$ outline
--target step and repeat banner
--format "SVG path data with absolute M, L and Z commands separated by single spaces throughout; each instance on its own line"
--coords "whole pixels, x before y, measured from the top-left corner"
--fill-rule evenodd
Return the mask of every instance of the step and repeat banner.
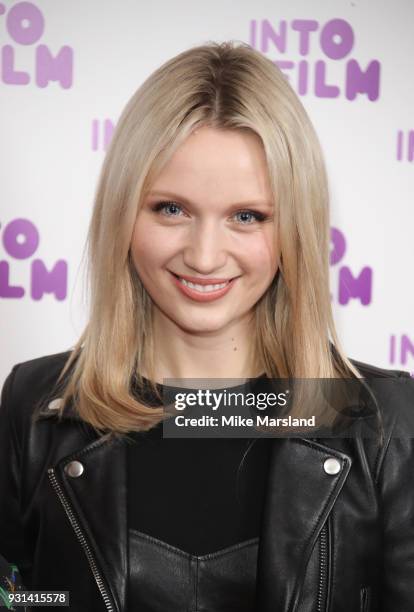
M 247 42 L 277 64 L 300 97 L 317 130 L 326 159 L 331 191 L 331 296 L 338 329 L 348 356 L 380 366 L 414 371 L 414 35 L 414 3 L 410 0 L 329 1 L 323 0 L 243 0 L 237 3 L 214 0 L 197 4 L 188 0 L 154 0 L 148 4 L 131 0 L 47 0 L 32 2 L 0 1 L 1 181 L 0 242 L 0 284 L 1 330 L 0 383 L 14 363 L 71 348 L 86 322 L 84 247 L 98 175 L 115 126 L 124 105 L 143 80 L 166 60 L 189 47 L 211 41 L 237 40 Z

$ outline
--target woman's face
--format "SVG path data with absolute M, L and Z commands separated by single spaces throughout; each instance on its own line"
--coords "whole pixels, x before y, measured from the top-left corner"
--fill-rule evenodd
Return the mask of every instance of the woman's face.
M 230 130 L 220 130 L 204 126 L 191 134 L 177 150 L 151 186 L 138 213 L 131 243 L 131 254 L 140 279 L 156 306 L 156 316 L 164 316 L 184 330 L 191 333 L 215 333 L 246 322 L 250 319 L 255 305 L 268 288 L 278 269 L 279 249 L 274 233 L 275 215 L 264 151 L 259 137 L 253 133 Z

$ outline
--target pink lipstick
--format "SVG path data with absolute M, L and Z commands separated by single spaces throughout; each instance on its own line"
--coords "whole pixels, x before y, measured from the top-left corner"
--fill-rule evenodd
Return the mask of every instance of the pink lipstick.
M 207 278 L 190 277 L 186 275 L 180 276 L 171 273 L 173 281 L 181 292 L 192 300 L 200 302 L 207 302 L 215 300 L 223 296 L 230 291 L 237 277 L 229 279 Z

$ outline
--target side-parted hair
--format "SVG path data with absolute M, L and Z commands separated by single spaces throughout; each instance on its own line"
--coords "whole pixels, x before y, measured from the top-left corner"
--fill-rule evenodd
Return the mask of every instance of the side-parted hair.
M 269 378 L 353 378 L 361 376 L 341 348 L 334 325 L 329 287 L 329 251 L 330 247 L 329 198 L 326 171 L 319 141 L 304 107 L 280 70 L 268 59 L 245 43 L 231 41 L 222 43 L 211 42 L 182 52 L 165 63 L 148 77 L 128 102 L 118 122 L 101 170 L 87 240 L 88 266 L 87 283 L 90 301 L 88 322 L 63 369 L 59 381 L 66 377 L 63 408 L 71 398 L 81 419 L 99 431 L 119 434 L 151 428 L 163 419 L 163 410 L 143 405 L 134 393 L 133 386 L 141 387 L 143 370 L 154 381 L 154 351 L 152 331 L 152 301 L 140 280 L 131 259 L 130 244 L 138 210 L 151 183 L 182 142 L 197 128 L 206 125 L 214 128 L 251 131 L 259 135 L 264 148 L 274 200 L 281 256 L 279 269 L 272 283 L 255 307 L 255 336 L 253 349 Z

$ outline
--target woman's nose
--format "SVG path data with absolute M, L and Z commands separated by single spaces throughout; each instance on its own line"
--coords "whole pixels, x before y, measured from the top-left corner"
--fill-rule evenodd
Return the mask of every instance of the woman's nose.
M 184 249 L 184 262 L 186 266 L 203 274 L 208 274 L 219 270 L 225 266 L 227 256 L 226 245 L 226 238 L 223 228 L 220 229 L 217 224 L 211 221 L 204 221 L 194 225 L 189 232 Z

